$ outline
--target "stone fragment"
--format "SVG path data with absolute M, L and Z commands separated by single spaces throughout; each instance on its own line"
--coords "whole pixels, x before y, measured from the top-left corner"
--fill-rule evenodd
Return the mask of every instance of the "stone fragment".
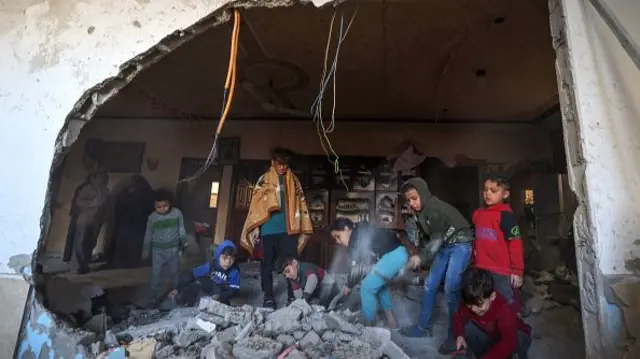
M 202 349 L 200 356 L 201 359 L 236 359 L 233 353 L 233 348 L 230 344 L 225 342 L 226 343 L 213 343 L 206 346 Z
M 240 307 L 232 307 L 214 300 L 209 297 L 202 297 L 199 303 L 199 311 L 207 313 L 222 318 L 227 322 L 235 324 L 245 325 L 253 320 L 254 308 L 247 305 Z M 202 320 L 208 320 L 218 325 L 218 323 L 215 319 L 211 318 L 208 319 L 203 317 Z
M 371 345 L 360 340 L 356 338 L 351 341 L 347 343 L 340 343 L 336 345 L 333 351 L 333 356 L 336 358 L 363 359 L 368 359 L 376 357 L 374 354 L 375 350 Z
M 321 337 L 324 342 L 328 342 L 331 343 L 335 341 L 336 340 L 336 336 L 335 332 L 331 331 L 325 331 L 322 335 L 322 337 Z
M 352 341 L 354 338 L 354 336 L 350 334 L 342 332 L 338 332 L 336 336 L 336 338 L 338 341 L 347 343 Z
M 526 306 L 529 311 L 534 314 L 538 314 L 541 313 L 544 308 L 545 304 L 545 301 L 542 295 L 535 293 L 533 297 L 526 302 Z
M 173 337 L 174 344 L 180 347 L 185 348 L 198 341 L 205 338 L 207 338 L 210 336 L 205 331 L 199 330 L 181 330 L 179 334 Z
M 309 322 L 305 321 L 301 323 L 302 329 L 303 331 L 307 332 L 312 330 L 313 328 L 312 326 Z
M 315 332 L 321 335 L 325 331 L 329 329 L 329 328 L 326 322 L 324 315 L 319 314 L 315 313 L 308 317 L 308 321 Z
M 237 359 L 271 359 L 276 358 L 284 346 L 280 343 L 271 339 L 259 336 L 252 336 L 241 340 L 236 343 L 233 348 L 233 353 Z
M 234 339 L 236 342 L 241 340 L 249 336 L 251 332 L 253 327 L 253 323 L 249 322 L 241 329 L 235 337 Z
M 293 337 L 297 340 L 301 340 L 305 335 L 306 334 L 302 331 L 298 330 L 293 332 Z
M 213 336 L 212 343 L 217 342 L 221 343 L 226 342 L 228 342 L 235 339 L 235 338 L 241 330 L 240 326 L 233 326 L 218 332 Z
M 393 341 L 389 340 L 385 346 L 383 351 L 384 355 L 391 359 L 410 359 L 410 357 L 396 344 Z
M 303 299 L 298 299 L 294 301 L 289 305 L 289 308 L 295 308 L 300 310 L 303 316 L 305 316 L 305 317 L 309 315 L 313 312 L 313 308 L 309 305 L 307 301 Z
M 283 308 L 279 309 L 266 316 L 267 321 L 271 320 L 288 321 L 299 321 L 302 316 L 302 310 L 299 309 L 293 306 Z
M 280 334 L 275 340 L 281 343 L 286 347 L 288 347 L 294 344 L 296 341 L 294 337 L 290 335 L 284 334 Z
M 287 359 L 306 359 L 307 357 L 304 353 L 297 350 L 294 350 L 288 354 L 286 358 Z
M 303 349 L 311 347 L 322 343 L 322 341 L 318 334 L 313 331 L 309 331 L 300 341 L 299 346 Z
M 346 333 L 358 335 L 362 334 L 362 330 L 356 326 L 348 322 L 344 319 L 339 316 L 335 313 L 329 313 L 325 318 L 328 328 L 341 331 Z
M 311 306 L 314 312 L 318 313 L 322 313 L 326 312 L 326 308 L 323 306 L 315 304 L 311 305 Z

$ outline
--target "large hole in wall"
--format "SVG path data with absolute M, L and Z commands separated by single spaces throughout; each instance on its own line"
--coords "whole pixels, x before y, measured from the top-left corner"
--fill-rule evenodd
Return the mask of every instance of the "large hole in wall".
M 574 338 L 576 358 L 582 351 L 575 258 L 570 228 L 575 202 L 568 190 L 560 124 L 553 51 L 550 42 L 546 4 L 512 4 L 505 0 L 490 6 L 452 2 L 441 4 L 398 1 L 385 2 L 369 1 L 343 3 L 337 7 L 330 56 L 325 60 L 326 43 L 334 9 L 298 4 L 280 9 L 252 8 L 243 10 L 238 53 L 238 74 L 230 115 L 223 128 L 218 160 L 196 180 L 180 182 L 198 171 L 208 155 L 219 117 L 228 60 L 232 24 L 221 14 L 194 26 L 193 31 L 165 39 L 156 49 L 123 67 L 122 79 L 109 80 L 87 95 L 70 119 L 61 156 L 51 186 L 51 225 L 39 251 L 36 268 L 37 288 L 44 305 L 74 326 L 96 331 L 117 330 L 132 324 L 132 313 L 139 313 L 149 302 L 150 259 L 142 259 L 142 244 L 147 218 L 153 210 L 153 190 L 165 189 L 172 193 L 173 205 L 182 210 L 190 244 L 180 261 L 183 271 L 211 259 L 211 244 L 226 237 L 237 243 L 247 211 L 248 191 L 269 165 L 269 151 L 276 146 L 289 148 L 298 155 L 291 167 L 301 180 L 314 212 L 315 232 L 302 258 L 340 273 L 347 269 L 344 252 L 328 241 L 327 226 L 337 216 L 349 216 L 403 233 L 403 202 L 398 190 L 403 178 L 412 174 L 425 178 L 436 195 L 454 206 L 469 219 L 482 202 L 484 176 L 499 172 L 511 182 L 510 203 L 518 219 L 525 245 L 527 276 L 522 295 L 533 325 L 561 327 L 541 330 L 549 341 L 557 331 Z M 341 170 L 337 176 L 321 144 L 320 130 L 308 112 L 316 99 L 325 61 L 330 69 L 341 24 L 343 33 L 349 29 L 339 51 L 335 97 L 332 83 L 326 90 L 324 101 L 325 128 Z M 236 304 L 261 302 L 258 260 L 241 251 L 243 288 Z M 91 253 L 87 268 L 79 268 L 77 252 Z M 403 173 L 393 166 L 400 161 L 414 163 Z M 82 211 L 83 201 L 95 201 L 92 211 Z M 417 317 L 406 305 L 404 320 Z M 547 356 L 553 344 L 535 349 Z M 352 203 L 357 203 L 358 213 L 348 212 Z M 572 324 L 573 331 L 564 328 L 562 321 Z

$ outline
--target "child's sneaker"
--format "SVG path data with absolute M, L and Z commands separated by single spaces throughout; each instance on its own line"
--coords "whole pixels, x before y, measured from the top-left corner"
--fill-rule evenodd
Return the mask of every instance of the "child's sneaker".
M 433 336 L 432 329 L 430 328 L 423 328 L 418 324 L 409 327 L 401 328 L 398 332 L 402 335 L 406 337 L 418 338 L 421 337 L 431 337 Z

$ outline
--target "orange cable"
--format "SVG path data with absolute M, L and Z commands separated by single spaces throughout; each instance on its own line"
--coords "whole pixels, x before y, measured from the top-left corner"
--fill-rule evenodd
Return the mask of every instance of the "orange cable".
M 228 73 L 227 74 L 227 80 L 225 84 L 225 90 L 229 89 L 228 98 L 216 132 L 217 136 L 220 134 L 225 121 L 230 109 L 235 89 L 236 75 L 236 64 L 238 47 L 240 24 L 240 15 L 239 10 L 235 9 L 234 12 L 234 25 L 231 44 L 231 50 Z

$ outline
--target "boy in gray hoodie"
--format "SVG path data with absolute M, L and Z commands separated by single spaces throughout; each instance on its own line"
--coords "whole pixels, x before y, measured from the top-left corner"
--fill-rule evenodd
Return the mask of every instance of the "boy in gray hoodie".
M 441 280 L 445 282 L 445 294 L 449 315 L 449 331 L 447 340 L 439 348 L 440 354 L 445 355 L 451 354 L 456 350 L 455 339 L 452 329 L 453 318 L 459 306 L 461 297 L 460 290 L 461 275 L 467 268 L 472 252 L 473 231 L 470 224 L 457 209 L 432 194 L 427 184 L 423 179 L 415 177 L 408 180 L 402 187 L 402 191 L 413 213 L 406 223 L 408 238 L 419 250 L 419 254 L 412 256 L 409 260 L 409 267 L 414 270 L 431 261 L 429 274 L 425 280 L 425 291 L 422 302 L 421 313 L 417 324 L 401 329 L 401 334 L 410 337 L 427 337 L 432 335 L 432 325 L 431 320 Z
M 187 246 L 187 239 L 182 212 L 177 208 L 171 207 L 171 195 L 169 191 L 162 189 L 155 191 L 154 205 L 155 211 L 149 217 L 147 222 L 144 243 L 144 252 L 143 257 L 147 258 L 151 251 L 152 265 L 150 283 L 150 292 L 151 294 L 149 306 L 154 307 L 158 301 L 158 288 L 163 266 L 166 265 L 169 273 L 168 274 L 172 280 L 172 289 L 176 289 L 179 284 L 179 270 L 180 254 Z

